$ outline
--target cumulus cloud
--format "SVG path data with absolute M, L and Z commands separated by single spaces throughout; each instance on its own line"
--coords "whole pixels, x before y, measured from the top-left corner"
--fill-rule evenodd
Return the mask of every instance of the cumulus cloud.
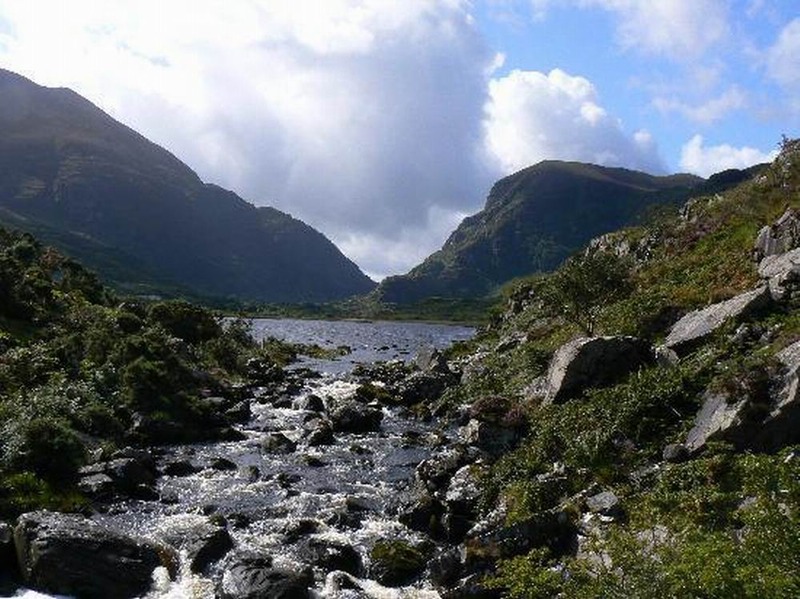
M 549 74 L 533 71 L 516 70 L 501 78 L 494 79 L 490 82 L 485 125 L 487 151 L 505 173 L 510 173 L 545 159 L 586 161 L 611 166 L 621 166 L 653 172 L 663 172 L 663 166 L 652 138 L 644 131 L 629 135 L 625 133 L 619 120 L 609 114 L 599 103 L 598 95 L 592 83 L 583 77 L 573 76 L 555 68 Z
M 777 154 L 777 150 L 769 153 L 765 153 L 758 149 L 745 146 L 737 148 L 727 144 L 712 146 L 705 146 L 703 136 L 695 135 L 682 147 L 680 165 L 685 171 L 705 177 L 727 169 L 737 168 L 741 169 L 773 160 Z
M 0 29 L 0 61 L 43 84 L 70 86 L 158 143 L 167 146 L 208 180 L 229 187 L 253 202 L 277 206 L 322 230 L 372 273 L 398 272 L 413 266 L 417 257 L 439 247 L 455 218 L 478 209 L 493 176 L 482 164 L 482 122 L 487 80 L 495 58 L 475 28 L 464 0 L 388 2 L 384 0 L 239 0 L 235 3 L 139 0 L 77 0 L 48 8 L 51 18 L 41 19 L 41 2 L 0 1 L 0 15 L 10 26 Z

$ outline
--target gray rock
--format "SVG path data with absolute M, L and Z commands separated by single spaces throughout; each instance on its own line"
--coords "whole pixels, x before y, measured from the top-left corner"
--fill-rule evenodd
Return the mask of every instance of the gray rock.
M 146 499 L 151 499 L 155 494 L 154 488 L 156 475 L 155 468 L 150 456 L 142 457 L 122 457 L 86 466 L 80 469 L 80 488 L 95 498 L 108 498 L 112 495 L 116 494 Z
M 459 430 L 459 440 L 463 443 L 478 448 L 491 454 L 497 456 L 515 447 L 524 435 L 524 430 L 519 428 L 507 427 L 480 421 L 472 418 L 466 425 Z
M 323 400 L 318 396 L 313 394 L 309 394 L 294 401 L 294 406 L 296 409 L 308 411 L 317 413 L 326 411 Z
M 686 446 L 693 453 L 700 451 L 710 441 L 723 441 L 733 444 L 736 448 L 773 452 L 783 447 L 800 441 L 800 342 L 797 342 L 775 355 L 784 367 L 779 379 L 773 381 L 771 394 L 766 403 L 758 403 L 752 398 L 746 397 L 732 398 L 724 392 L 709 390 L 705 393 L 703 405 L 687 437 Z
M 238 554 L 229 559 L 218 586 L 216 595 L 222 599 L 306 599 L 310 597 L 309 586 L 313 583 L 313 579 L 305 572 L 293 572 L 272 568 L 272 559 L 268 556 L 263 556 L 252 554 Z
M 361 557 L 358 552 L 350 545 L 319 538 L 311 538 L 304 541 L 299 551 L 301 557 L 308 563 L 326 572 L 340 570 L 356 576 L 361 575 L 363 568 Z
M 20 517 L 14 532 L 16 548 L 22 575 L 26 585 L 34 589 L 54 594 L 103 599 L 137 597 L 145 594 L 151 586 L 153 570 L 160 566 L 171 566 L 174 562 L 163 563 L 169 558 L 176 559 L 173 554 L 149 542 L 109 529 L 81 516 L 42 511 L 27 513 Z
M 653 362 L 654 358 L 651 346 L 644 341 L 631 337 L 595 337 L 574 339 L 557 350 L 550 364 L 547 377 L 547 390 L 543 403 L 560 403 L 580 396 L 589 388 L 607 386 L 615 383 L 642 366 Z
M 758 262 L 766 257 L 785 253 L 800 246 L 800 218 L 795 210 L 789 208 L 774 224 L 763 227 L 758 234 L 754 246 L 754 256 Z
M 767 306 L 771 300 L 768 287 L 762 286 L 752 291 L 744 293 L 730 299 L 687 314 L 673 326 L 663 345 L 679 354 L 689 351 L 697 344 L 701 342 L 728 321 L 741 319 Z
M 603 516 L 615 518 L 621 516 L 622 512 L 618 497 L 612 491 L 604 491 L 586 498 L 586 506 L 589 511 Z
M 213 523 L 210 519 L 198 516 L 198 517 L 170 523 L 170 529 L 158 536 L 166 543 L 185 553 L 192 572 L 201 573 L 206 572 L 210 566 L 222 559 L 233 547 L 233 541 L 227 529 L 223 526 Z
M 340 407 L 331 413 L 331 426 L 334 432 L 348 432 L 352 433 L 375 432 L 379 430 L 383 415 L 381 410 L 362 405 L 355 402 L 351 402 Z
M 297 449 L 297 444 L 282 433 L 268 433 L 261 445 L 262 449 L 265 453 L 276 454 L 285 454 L 292 453 Z
M 772 298 L 779 302 L 790 298 L 800 285 L 800 247 L 783 254 L 766 256 L 760 263 L 758 270 L 760 277 L 766 280 Z
M 441 352 L 432 346 L 427 346 L 420 349 L 414 358 L 414 365 L 420 370 L 424 372 L 437 372 L 446 374 L 450 372 L 447 362 Z

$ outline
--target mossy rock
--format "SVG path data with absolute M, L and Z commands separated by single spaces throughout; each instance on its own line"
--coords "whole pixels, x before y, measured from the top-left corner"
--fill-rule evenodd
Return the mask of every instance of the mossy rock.
M 388 586 L 399 586 L 409 583 L 425 569 L 427 559 L 424 552 L 404 541 L 398 540 L 391 540 L 377 542 L 370 553 L 371 564 L 370 573 L 373 578 L 382 584 Z

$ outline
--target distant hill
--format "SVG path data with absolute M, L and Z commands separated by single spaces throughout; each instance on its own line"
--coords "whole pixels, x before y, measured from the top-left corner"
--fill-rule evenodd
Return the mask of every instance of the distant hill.
M 592 238 L 632 223 L 651 206 L 666 203 L 677 205 L 698 190 L 725 188 L 750 176 L 745 171 L 730 171 L 713 181 L 690 175 L 654 176 L 641 172 L 574 162 L 545 161 L 502 179 L 493 186 L 482 211 L 465 219 L 439 250 L 405 275 L 389 277 L 380 284 L 374 295 L 380 302 L 409 303 L 432 297 L 472 298 L 484 296 L 510 280 L 520 276 L 553 270 L 568 256 L 583 246 Z
M 97 271 L 104 280 L 125 291 L 156 292 L 167 289 L 188 290 L 201 294 L 276 302 L 327 301 L 367 293 L 375 284 L 318 231 L 278 210 L 249 204 L 232 192 L 204 182 L 175 156 L 120 123 L 71 90 L 42 87 L 14 73 L 0 70 L 0 222 L 31 232 Z

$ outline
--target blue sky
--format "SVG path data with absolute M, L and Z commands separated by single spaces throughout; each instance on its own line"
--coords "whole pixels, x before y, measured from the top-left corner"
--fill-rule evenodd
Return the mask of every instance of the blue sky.
M 205 180 L 228 187 L 253 203 L 276 206 L 320 229 L 372 277 L 405 272 L 441 245 L 462 218 L 480 209 L 494 180 L 544 159 L 577 160 L 658 172 L 688 171 L 703 175 L 770 159 L 782 137 L 800 135 L 800 8 L 795 0 L 281 0 L 0 0 L 0 65 L 47 86 L 69 86 L 118 119 L 175 153 Z

